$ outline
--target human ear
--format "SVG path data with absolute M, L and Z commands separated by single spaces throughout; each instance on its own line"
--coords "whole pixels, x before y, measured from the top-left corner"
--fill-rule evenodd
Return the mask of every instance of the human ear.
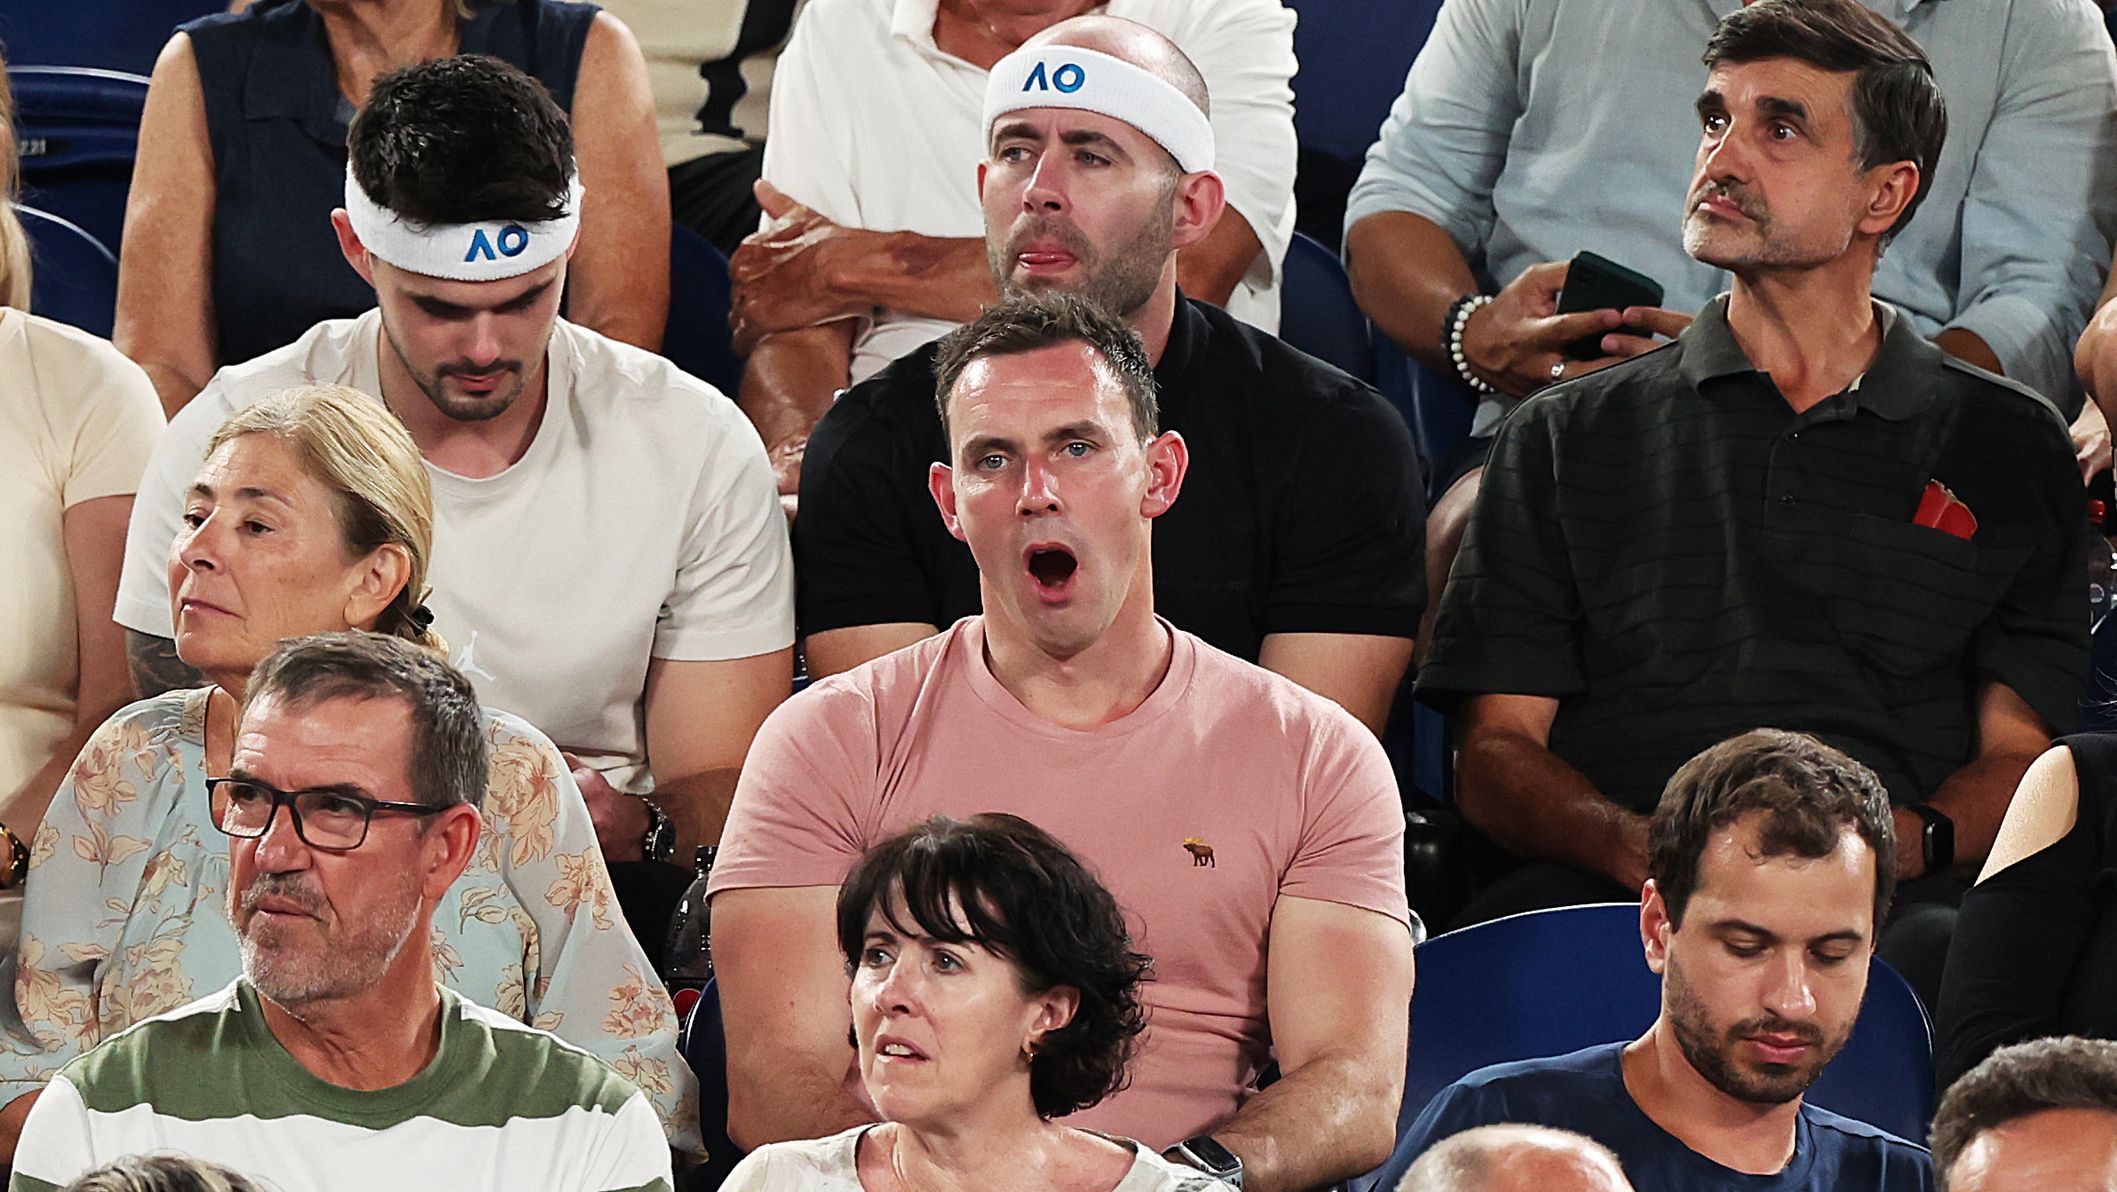
M 1036 997 L 1035 1012 L 1030 1025 L 1031 1035 L 1025 1050 L 1032 1054 L 1041 1049 L 1043 1038 L 1067 1026 L 1077 1014 L 1081 998 L 1078 988 L 1070 985 L 1059 985 Z
M 477 808 L 467 804 L 459 804 L 430 817 L 425 836 L 427 867 L 421 884 L 425 898 L 438 900 L 455 882 L 469 865 L 482 831 L 482 817 Z
M 1865 180 L 1873 189 L 1856 227 L 1864 235 L 1883 236 L 1892 228 L 1923 187 L 1923 181 L 1918 166 L 1909 160 L 1875 166 L 1865 172 Z
M 1182 249 L 1205 239 L 1217 224 L 1226 207 L 1225 186 L 1219 175 L 1209 172 L 1185 174 L 1179 181 L 1172 200 L 1173 206 L 1172 244 L 1175 248 Z
M 929 470 L 929 492 L 937 507 L 949 533 L 959 541 L 967 541 L 961 527 L 957 509 L 957 502 L 952 483 L 952 470 L 949 465 L 936 462 L 931 464 Z
M 1188 447 L 1180 434 L 1174 431 L 1166 431 L 1146 445 L 1148 484 L 1141 503 L 1141 515 L 1150 519 L 1161 516 L 1175 503 L 1188 469 Z
M 411 566 L 409 554 L 401 544 L 387 543 L 372 551 L 355 566 L 353 587 L 348 594 L 343 615 L 348 628 L 369 629 L 381 614 L 403 590 L 409 581 Z
M 1668 937 L 1674 928 L 1669 918 L 1667 905 L 1655 881 L 1650 878 L 1643 887 L 1640 914 L 1640 929 L 1645 956 L 1649 969 L 1658 974 L 1664 973 L 1668 952 Z
M 343 207 L 333 211 L 331 220 L 342 255 L 346 261 L 371 288 L 375 285 L 371 259 L 368 252 L 353 230 L 349 215 Z

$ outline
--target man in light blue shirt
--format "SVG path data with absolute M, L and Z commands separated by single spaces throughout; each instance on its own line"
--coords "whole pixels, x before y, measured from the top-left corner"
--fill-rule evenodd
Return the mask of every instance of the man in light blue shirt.
M 1665 287 L 1664 312 L 1642 312 L 1631 323 L 1668 336 L 1729 283 L 1726 274 L 1686 255 L 1678 227 L 1699 130 L 1692 114 L 1701 51 L 1719 21 L 1745 0 L 1447 0 L 1347 204 L 1347 258 L 1359 302 L 1385 333 L 1432 369 L 1459 376 L 1444 325 L 1466 295 L 1497 295 L 1470 312 L 1459 337 L 1466 371 L 1497 390 L 1483 397 L 1470 443 L 1456 459 L 1428 461 L 1437 484 L 1457 489 L 1436 502 L 1429 528 L 1430 590 L 1440 592 L 1476 483 L 1466 483 L 1504 412 L 1534 389 L 1656 346 L 1652 339 L 1606 333 L 1600 362 L 1563 359 L 1561 344 L 1617 325 L 1605 312 L 1553 317 L 1566 261 L 1585 248 L 1648 275 Z M 1946 351 L 2033 387 L 2071 415 L 2079 406 L 2071 365 L 2073 346 L 2092 311 L 2117 224 L 2117 59 L 2096 7 L 2082 0 L 1861 0 L 1905 29 L 1928 54 L 1949 106 L 1949 137 L 1925 199 L 1927 218 L 1910 223 L 1883 256 L 1872 287 Z

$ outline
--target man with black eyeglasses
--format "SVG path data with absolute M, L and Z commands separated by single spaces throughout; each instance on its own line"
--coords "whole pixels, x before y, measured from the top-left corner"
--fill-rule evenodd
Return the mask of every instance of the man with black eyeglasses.
M 244 974 L 220 992 L 119 1034 L 59 1070 L 27 1119 L 9 1188 L 57 1190 L 96 1166 L 127 1155 L 173 1150 L 218 1162 L 282 1188 L 344 1189 L 424 1185 L 445 1170 L 455 1188 L 670 1189 L 670 1157 L 654 1108 L 637 1088 L 587 1053 L 459 996 L 435 981 L 434 908 L 477 850 L 488 761 L 482 716 L 471 684 L 432 652 L 388 636 L 359 633 L 292 640 L 267 657 L 252 676 L 228 774 L 212 777 L 214 823 L 231 838 L 227 916 L 241 939 Z

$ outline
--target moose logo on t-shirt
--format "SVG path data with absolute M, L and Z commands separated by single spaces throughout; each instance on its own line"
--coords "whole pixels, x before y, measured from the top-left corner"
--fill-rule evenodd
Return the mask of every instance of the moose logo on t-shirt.
M 1214 849 L 1200 837 L 1186 837 L 1181 846 L 1193 857 L 1193 867 L 1216 867 Z

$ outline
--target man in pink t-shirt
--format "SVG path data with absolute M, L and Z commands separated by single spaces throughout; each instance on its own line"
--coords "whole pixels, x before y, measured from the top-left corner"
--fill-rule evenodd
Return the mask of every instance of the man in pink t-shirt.
M 1151 371 L 1136 334 L 1076 297 L 1013 298 L 945 340 L 936 365 L 952 465 L 934 464 L 930 488 L 949 531 L 967 542 L 979 565 L 984 615 L 810 688 L 768 719 L 744 767 L 711 889 L 713 937 L 729 1049 L 730 1135 L 740 1144 L 826 1135 L 871 1118 L 847 1040 L 848 985 L 832 922 L 836 885 L 863 850 L 927 815 L 1008 811 L 1040 823 L 1074 850 L 1115 893 L 1155 963 L 1147 1034 L 1127 1089 L 1073 1121 L 1181 1151 L 1171 1157 L 1233 1153 L 1252 1188 L 1308 1188 L 1368 1171 L 1389 1154 L 1401 1090 L 1412 966 L 1401 852 L 1402 817 L 1391 771 L 1373 736 L 1339 706 L 1177 630 L 1153 614 L 1150 523 L 1176 500 L 1189 460 L 1180 435 L 1157 432 Z M 1282 1079 L 1261 1093 L 1252 1084 L 1272 1059 Z

